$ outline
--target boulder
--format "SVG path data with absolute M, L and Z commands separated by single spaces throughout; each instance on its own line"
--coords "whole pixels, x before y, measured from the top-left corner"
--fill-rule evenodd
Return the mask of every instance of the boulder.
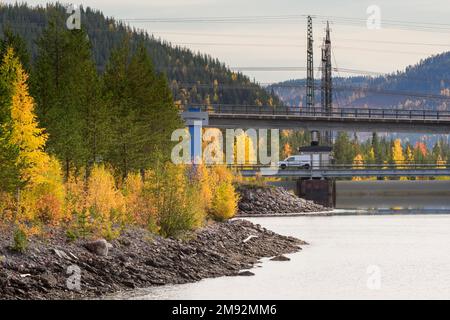
M 290 258 L 286 257 L 282 255 L 274 257 L 273 258 L 269 260 L 273 261 L 290 261 Z
M 241 271 L 243 272 L 239 272 L 238 275 L 239 276 L 254 276 L 255 274 L 249 271 Z
M 107 256 L 110 248 L 113 246 L 104 239 L 100 239 L 98 240 L 97 240 L 85 243 L 84 246 L 87 250 L 99 256 Z
M 53 288 L 57 286 L 58 282 L 56 278 L 53 274 L 49 273 L 47 273 L 45 274 L 40 276 L 40 278 L 43 284 L 48 288 Z

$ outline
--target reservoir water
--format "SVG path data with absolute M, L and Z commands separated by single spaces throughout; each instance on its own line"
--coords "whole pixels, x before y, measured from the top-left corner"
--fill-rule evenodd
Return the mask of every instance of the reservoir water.
M 119 296 L 120 298 L 143 299 L 450 299 L 450 213 L 450 197 L 447 193 L 450 188 L 447 182 L 425 183 L 422 190 L 416 188 L 419 184 L 399 182 L 389 183 L 372 182 L 365 195 L 363 187 L 351 183 L 338 192 L 338 214 L 330 217 L 307 217 L 253 218 L 249 220 L 281 234 L 297 237 L 311 243 L 298 253 L 290 255 L 291 262 L 274 262 L 267 259 L 251 271 L 256 275 L 252 277 L 225 277 L 204 280 L 190 284 L 143 289 Z M 367 210 L 371 210 L 371 215 L 363 214 Z

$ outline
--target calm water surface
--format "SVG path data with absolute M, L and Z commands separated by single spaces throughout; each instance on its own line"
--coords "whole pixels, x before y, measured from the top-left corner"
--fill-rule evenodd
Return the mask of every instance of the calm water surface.
M 117 298 L 146 299 L 429 299 L 450 299 L 450 214 L 430 214 L 436 207 L 444 213 L 450 206 L 450 201 L 440 185 L 436 194 L 419 195 L 415 194 L 381 197 L 377 200 L 374 195 L 366 197 L 366 201 L 362 200 L 363 195 L 354 196 L 355 206 L 349 208 L 381 208 L 414 209 L 414 215 L 406 214 L 374 215 L 349 215 L 326 217 L 306 217 L 254 218 L 249 220 L 281 234 L 294 236 L 308 241 L 310 245 L 304 247 L 301 252 L 290 255 L 291 262 L 273 262 L 266 259 L 257 267 L 252 270 L 256 275 L 252 277 L 226 277 L 204 280 L 191 284 L 152 288 L 121 295 Z M 350 198 L 340 198 L 343 212 L 349 213 L 345 208 Z M 380 284 L 379 288 L 371 284 Z M 394 211 L 401 214 L 405 211 Z

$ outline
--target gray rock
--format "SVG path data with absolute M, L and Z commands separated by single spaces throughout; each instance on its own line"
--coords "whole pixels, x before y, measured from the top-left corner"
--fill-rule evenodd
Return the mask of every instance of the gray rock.
M 99 239 L 99 240 L 88 242 L 84 244 L 84 247 L 89 251 L 99 256 L 107 256 L 110 248 L 113 246 L 104 239 Z
M 57 249 L 53 249 L 53 251 L 58 257 L 62 259 L 71 260 L 71 259 L 64 251 Z
M 273 261 L 290 261 L 291 259 L 282 255 L 274 257 L 273 258 L 269 260 Z
M 43 275 L 42 276 L 41 274 L 40 279 L 45 286 L 49 288 L 53 288 L 57 286 L 58 281 L 57 280 L 53 274 L 49 273 Z
M 254 276 L 255 274 L 249 271 L 241 271 L 243 272 L 239 272 L 238 275 L 239 276 Z

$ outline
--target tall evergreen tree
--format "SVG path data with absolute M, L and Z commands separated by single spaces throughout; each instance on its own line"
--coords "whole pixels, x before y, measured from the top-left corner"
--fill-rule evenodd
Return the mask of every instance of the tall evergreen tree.
M 0 69 L 0 191 L 13 191 L 18 187 L 20 182 L 18 169 L 16 165 L 19 151 L 18 147 L 12 144 L 11 143 L 12 128 L 11 124 L 12 120 L 11 113 L 11 109 L 13 90 L 13 84 L 16 79 L 16 73 L 12 64 L 11 57 L 7 56 L 6 50 L 2 57 Z
M 349 138 L 347 132 L 339 132 L 335 142 L 334 149 L 334 156 L 337 164 L 349 164 L 353 163 L 354 158 L 356 154 L 355 150 L 353 149 L 353 145 Z
M 3 36 L 0 40 L 0 58 L 4 56 L 9 48 L 12 48 L 16 57 L 18 58 L 22 66 L 26 72 L 30 72 L 30 56 L 25 42 L 23 38 L 13 32 L 11 28 L 7 26 L 3 31 Z
M 125 38 L 123 44 L 113 52 L 104 77 L 105 96 L 108 97 L 109 107 L 113 112 L 112 127 L 114 131 L 112 145 L 110 152 L 110 160 L 125 177 L 129 171 L 147 169 L 158 158 L 168 159 L 171 149 L 170 137 L 173 130 L 179 127 L 181 123 L 179 118 L 178 111 L 174 105 L 166 78 L 160 74 L 156 74 L 151 60 L 144 45 L 140 44 L 132 55 L 128 39 Z
M 383 163 L 383 156 L 382 147 L 381 147 L 379 138 L 377 134 L 378 133 L 373 133 L 372 138 L 372 146 L 376 163 Z
M 44 32 L 38 42 L 39 50 L 33 82 L 33 90 L 38 106 L 38 113 L 44 127 L 46 127 L 50 136 L 48 143 L 48 150 L 58 156 L 64 165 L 66 176 L 68 176 L 72 167 L 82 166 L 97 160 L 102 150 L 101 142 L 107 139 L 101 139 L 104 127 L 104 108 L 99 97 L 100 89 L 94 62 L 92 58 L 90 44 L 86 33 L 82 30 L 68 30 L 64 27 L 62 19 L 57 16 L 50 21 L 48 28 Z

